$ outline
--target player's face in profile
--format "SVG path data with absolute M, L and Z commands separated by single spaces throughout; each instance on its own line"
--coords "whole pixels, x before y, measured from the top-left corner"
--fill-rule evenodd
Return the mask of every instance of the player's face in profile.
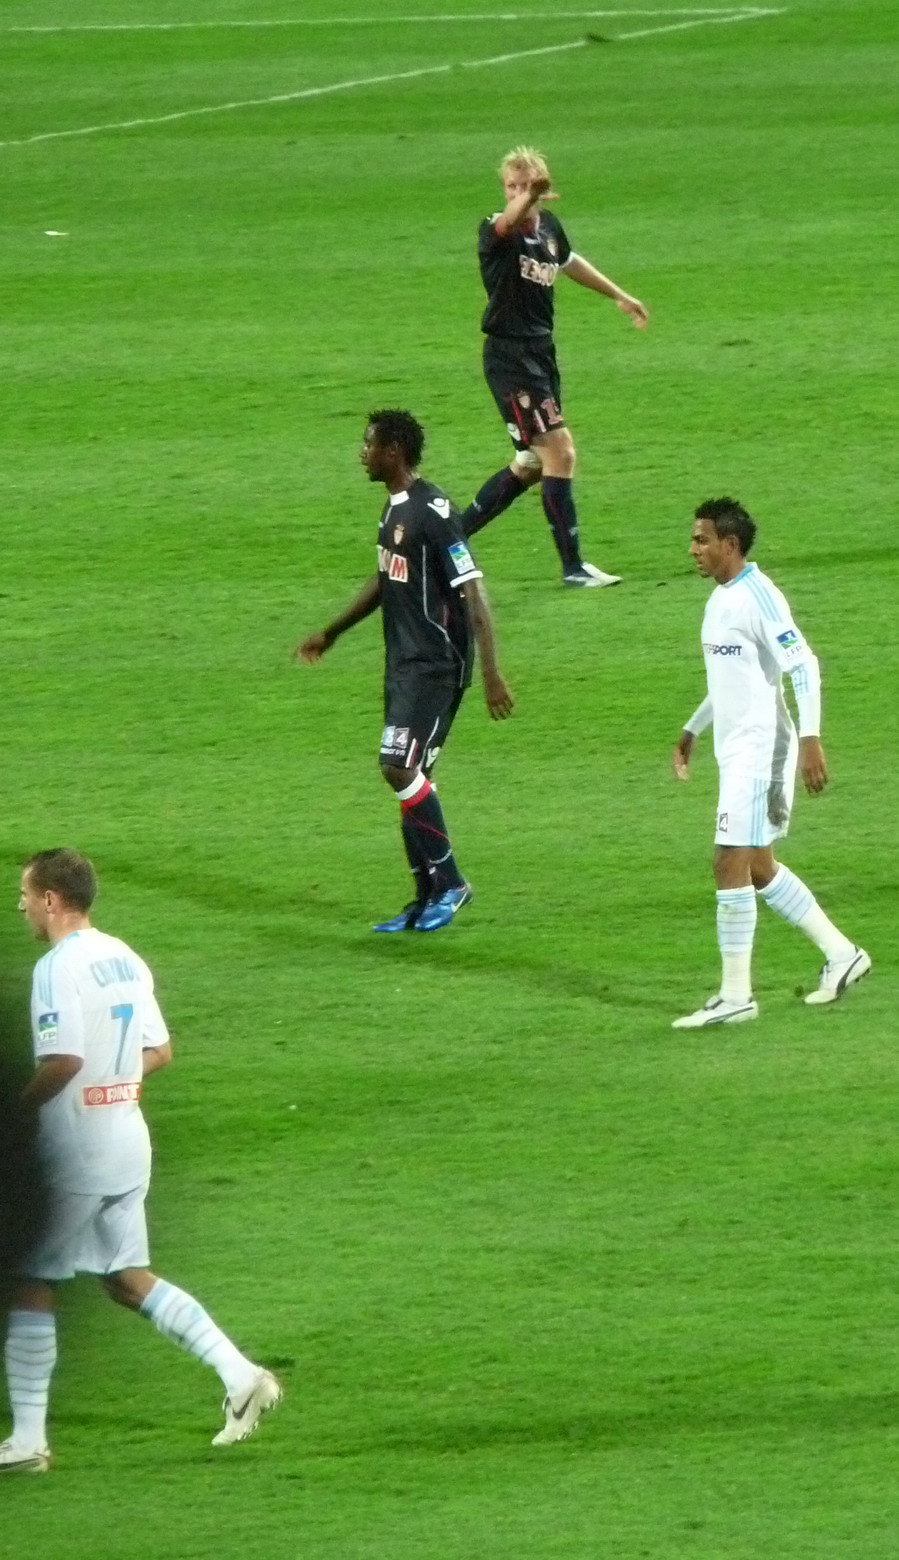
M 373 425 L 368 425 L 365 432 L 360 453 L 361 462 L 366 469 L 371 481 L 383 480 L 384 474 L 384 461 L 385 451 L 383 446 L 378 442 L 377 431 Z
M 699 573 L 705 577 L 718 578 L 730 556 L 731 544 L 729 539 L 719 537 L 712 522 L 706 519 L 696 519 L 694 523 L 691 535 L 690 553 L 696 562 Z
M 47 909 L 44 895 L 34 888 L 30 881 L 30 876 L 27 871 L 22 874 L 20 888 L 19 909 L 24 915 L 34 935 L 44 941 L 47 937 Z

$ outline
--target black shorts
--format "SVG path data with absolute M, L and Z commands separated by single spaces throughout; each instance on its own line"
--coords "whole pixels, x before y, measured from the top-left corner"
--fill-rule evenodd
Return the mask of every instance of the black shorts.
M 381 739 L 379 758 L 381 763 L 409 769 L 419 768 L 428 776 L 449 732 L 465 691 L 456 683 L 406 677 L 401 681 L 385 680 L 385 724 Z
M 529 448 L 535 437 L 565 425 L 561 405 L 561 386 L 554 345 L 551 338 L 501 338 L 486 336 L 484 344 L 484 366 L 485 378 L 516 449 L 522 451 Z

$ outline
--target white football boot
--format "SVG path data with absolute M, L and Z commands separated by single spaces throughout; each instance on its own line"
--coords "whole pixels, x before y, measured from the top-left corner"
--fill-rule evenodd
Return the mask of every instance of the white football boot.
M 862 949 L 856 946 L 847 958 L 838 962 L 826 962 L 821 971 L 818 988 L 807 995 L 804 1000 L 807 1005 L 822 1005 L 834 1002 L 840 998 L 848 988 L 868 974 L 872 967 L 871 957 Z
M 24 1448 L 17 1444 L 12 1437 L 0 1443 L 0 1474 L 16 1472 L 34 1474 L 46 1473 L 50 1468 L 51 1454 L 48 1447 L 38 1448 Z
M 686 1029 L 706 1027 L 712 1025 L 738 1023 L 754 1019 L 758 1016 L 759 1010 L 757 1002 L 751 998 L 747 1003 L 736 1004 L 726 1001 L 720 995 L 710 998 L 698 1011 L 673 1021 L 672 1027 L 676 1029 Z
M 251 1435 L 257 1426 L 262 1414 L 274 1408 L 283 1397 L 283 1389 L 275 1376 L 267 1370 L 261 1370 L 256 1385 L 238 1402 L 226 1396 L 223 1406 L 226 1416 L 225 1427 L 211 1440 L 214 1446 L 230 1445 L 244 1440 Z
M 609 587 L 621 583 L 622 577 L 606 573 L 589 563 L 583 563 L 577 567 L 563 574 L 563 584 L 568 587 L 597 588 Z

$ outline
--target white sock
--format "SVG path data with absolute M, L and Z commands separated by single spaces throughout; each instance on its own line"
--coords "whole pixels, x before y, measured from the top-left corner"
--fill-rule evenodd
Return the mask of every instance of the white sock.
M 141 1304 L 141 1313 L 150 1319 L 161 1333 L 217 1372 L 230 1398 L 240 1397 L 252 1389 L 259 1375 L 259 1367 L 244 1356 L 219 1328 L 201 1305 L 188 1293 L 160 1278 Z
M 853 955 L 855 945 L 841 933 L 821 909 L 809 888 L 787 867 L 780 865 L 775 876 L 768 885 L 758 891 L 770 907 L 790 923 L 802 930 L 818 947 L 829 962 L 839 962 Z
M 56 1327 L 53 1312 L 14 1310 L 9 1313 L 5 1350 L 5 1366 L 13 1420 L 12 1437 L 16 1444 L 27 1450 L 43 1450 L 46 1445 L 46 1421 L 50 1381 L 57 1357 Z
M 751 958 L 757 915 L 755 891 L 748 884 L 745 888 L 717 890 L 717 925 L 718 943 L 722 961 L 722 977 L 720 995 L 725 1001 L 738 1005 L 747 1004 L 751 999 Z

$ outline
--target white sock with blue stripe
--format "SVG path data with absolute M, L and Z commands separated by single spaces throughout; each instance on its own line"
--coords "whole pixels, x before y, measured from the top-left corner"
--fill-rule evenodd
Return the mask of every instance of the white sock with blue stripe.
M 221 1379 L 230 1398 L 239 1398 L 252 1390 L 259 1375 L 259 1367 L 244 1356 L 214 1322 L 199 1302 L 186 1292 L 159 1278 L 140 1306 L 141 1313 L 151 1320 L 163 1335 L 215 1370 Z
M 722 961 L 722 977 L 720 995 L 724 1000 L 735 1005 L 749 1004 L 752 996 L 751 979 L 751 958 L 757 915 L 755 891 L 749 885 L 736 889 L 717 890 L 717 924 L 718 944 Z
M 824 913 L 808 886 L 785 866 L 780 865 L 775 877 L 759 892 L 771 908 L 791 924 L 803 931 L 819 948 L 828 962 L 838 963 L 850 957 L 855 952 L 855 945 L 840 932 Z
M 46 1421 L 50 1382 L 57 1356 L 56 1327 L 54 1313 L 19 1309 L 9 1312 L 5 1351 L 5 1367 L 13 1421 L 12 1438 L 22 1449 L 42 1451 L 46 1445 Z

